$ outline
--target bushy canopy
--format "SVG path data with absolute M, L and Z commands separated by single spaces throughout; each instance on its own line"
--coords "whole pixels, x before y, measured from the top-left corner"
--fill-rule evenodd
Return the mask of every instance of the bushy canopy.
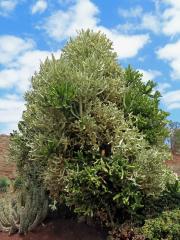
M 136 71 L 130 68 L 124 70 L 118 63 L 117 56 L 113 51 L 111 41 L 107 39 L 105 35 L 100 32 L 96 33 L 89 30 L 80 32 L 76 38 L 69 41 L 62 51 L 61 57 L 57 60 L 53 57 L 42 64 L 40 70 L 32 79 L 32 88 L 25 94 L 26 110 L 23 114 L 23 119 L 19 124 L 19 131 L 13 134 L 11 146 L 11 154 L 17 163 L 19 173 L 25 182 L 33 181 L 42 185 L 50 192 L 51 197 L 72 207 L 77 213 L 98 217 L 107 224 L 114 222 L 118 215 L 118 211 L 123 211 L 127 214 L 131 214 L 141 207 L 142 194 L 156 194 L 162 191 L 165 185 L 167 176 L 164 161 L 167 157 L 163 141 L 167 134 L 165 126 L 167 113 L 159 109 L 159 92 L 153 93 L 155 84 L 151 82 L 145 83 L 141 81 L 142 76 Z
M 145 136 L 146 140 L 152 145 L 163 145 L 165 138 L 167 138 L 169 134 L 167 127 L 168 122 L 166 118 L 169 114 L 161 109 L 159 108 L 159 104 L 161 95 L 159 91 L 155 91 L 156 83 L 151 80 L 147 79 L 146 78 L 147 82 L 143 82 L 141 73 L 133 69 L 129 66 L 125 71 L 125 82 L 127 90 L 124 100 L 124 111 L 126 116 L 131 113 L 135 116 L 134 123 L 138 128 Z

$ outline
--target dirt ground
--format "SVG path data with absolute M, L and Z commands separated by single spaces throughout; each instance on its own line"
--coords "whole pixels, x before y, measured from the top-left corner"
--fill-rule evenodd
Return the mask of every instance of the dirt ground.
M 102 231 L 89 226 L 83 223 L 78 223 L 72 220 L 67 220 L 64 219 L 60 220 L 55 220 L 44 225 L 42 225 L 36 229 L 36 231 L 29 233 L 25 236 L 20 236 L 17 234 L 11 236 L 7 236 L 9 235 L 5 233 L 0 233 L 0 240 L 105 240 L 106 238 L 105 234 L 102 233 Z
M 180 175 L 180 155 L 174 154 L 173 156 L 173 160 L 167 161 L 168 166 L 170 166 L 174 172 L 176 172 L 179 177 Z
M 9 145 L 9 136 L 5 135 L 1 135 L 0 133 L 0 177 L 5 176 L 10 177 L 8 178 L 13 178 L 15 175 L 15 169 L 16 171 L 15 165 L 11 163 L 8 161 Z

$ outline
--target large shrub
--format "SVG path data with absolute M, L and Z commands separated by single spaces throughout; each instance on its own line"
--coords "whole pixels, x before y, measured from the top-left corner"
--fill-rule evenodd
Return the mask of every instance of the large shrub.
M 166 211 L 162 213 L 159 217 L 154 219 L 150 219 L 146 220 L 144 225 L 142 228 L 142 232 L 146 237 L 148 239 L 158 240 L 161 239 L 176 240 L 180 239 L 180 210 L 178 209 L 177 209 L 170 211 Z
M 144 206 L 143 208 L 138 210 L 138 214 L 136 214 L 134 219 L 133 220 L 134 223 L 139 226 L 143 226 L 146 220 L 151 219 L 157 218 L 162 215 L 162 213 L 167 211 L 169 212 L 180 209 L 180 182 L 177 178 L 176 181 L 167 184 L 165 189 L 158 197 L 153 195 L 149 196 L 146 195 L 143 199 L 142 203 Z
M 19 124 L 19 131 L 13 133 L 11 144 L 11 157 L 16 161 L 19 174 L 24 184 L 28 187 L 33 184 L 41 186 L 50 193 L 52 199 L 67 204 L 79 214 L 93 216 L 110 226 L 124 218 L 132 215 L 141 207 L 141 200 L 143 195 L 157 195 L 164 190 L 167 176 L 164 161 L 167 156 L 162 140 L 165 136 L 166 113 L 159 109 L 159 96 L 157 92 L 152 98 L 153 83 L 145 84 L 133 77 L 138 74 L 132 71 L 131 76 L 127 78 L 127 72 L 122 69 L 117 60 L 117 55 L 112 50 L 112 44 L 103 34 L 89 31 L 81 31 L 75 39 L 71 39 L 62 51 L 61 57 L 57 60 L 52 56 L 52 60 L 47 59 L 32 79 L 32 88 L 25 94 L 26 110 L 23 114 L 23 119 Z M 136 88 L 129 86 L 129 79 L 135 82 Z M 136 98 L 133 94 L 140 91 L 144 98 L 139 93 L 136 104 Z M 139 103 L 144 99 L 146 107 Z M 158 132 L 158 139 L 154 136 Z M 145 120 L 145 125 L 140 123 Z M 139 109 L 135 110 L 139 104 Z M 161 138 L 161 146 L 159 143 Z
M 146 202 L 144 210 L 144 215 L 145 221 L 143 227 L 142 227 L 140 232 L 143 233 L 146 238 L 151 239 L 170 239 L 175 240 L 180 238 L 180 182 L 178 179 L 173 183 L 175 184 L 167 184 L 166 190 L 164 191 L 158 199 L 146 199 Z

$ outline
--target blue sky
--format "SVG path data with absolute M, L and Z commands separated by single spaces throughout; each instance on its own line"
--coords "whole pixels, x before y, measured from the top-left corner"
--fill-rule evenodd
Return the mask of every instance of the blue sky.
M 151 79 L 156 81 L 162 94 L 161 107 L 171 113 L 169 118 L 174 121 L 180 121 L 180 1 L 176 0 L 110 0 L 38 0 L 34 1 L 22 0 L 0 0 L 0 133 L 8 133 L 17 128 L 17 122 L 21 119 L 21 115 L 24 108 L 23 94 L 29 88 L 31 75 L 39 69 L 39 63 L 52 53 L 58 58 L 67 39 L 71 36 L 75 36 L 78 29 L 86 28 L 103 31 L 113 42 L 114 49 L 118 54 L 120 64 L 124 67 L 130 64 L 144 74 L 143 81 Z

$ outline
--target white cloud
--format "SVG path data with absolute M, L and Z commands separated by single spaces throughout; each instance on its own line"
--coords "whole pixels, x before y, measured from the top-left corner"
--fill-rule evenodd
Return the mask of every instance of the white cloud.
M 174 36 L 178 34 L 180 34 L 180 28 L 179 24 L 180 20 L 180 1 L 176 0 L 167 0 L 161 1 L 155 1 L 156 4 L 157 2 L 158 7 L 158 11 L 155 12 L 156 17 L 158 18 L 161 23 L 161 31 L 158 32 L 161 33 L 162 33 L 168 36 Z
M 51 56 L 51 52 L 47 51 L 37 50 L 35 42 L 30 39 L 26 39 L 18 38 L 14 36 L 0 36 L 0 64 L 1 68 L 0 73 L 0 88 L 8 89 L 9 88 L 13 88 L 22 93 L 29 87 L 30 81 L 29 81 L 34 72 L 39 70 L 40 62 L 45 60 L 46 58 Z M 58 52 L 54 52 L 55 56 L 60 57 L 60 51 L 56 51 Z
M 147 30 L 152 32 L 156 34 L 157 34 L 163 31 L 160 29 L 162 28 L 162 24 L 160 20 L 160 17 L 150 12 L 148 13 L 144 13 L 142 12 L 141 16 L 137 16 L 135 21 L 126 21 L 125 23 L 121 24 L 118 25 L 118 29 L 123 33 L 131 32 L 133 33 L 139 31 Z
M 0 97 L 0 126 L 3 126 L 1 125 L 2 123 L 4 127 L 1 130 L 0 128 L 0 133 L 4 133 L 8 134 L 13 131 L 11 130 L 16 130 L 17 128 L 17 124 L 18 122 L 21 118 L 22 113 L 25 108 L 24 101 L 16 95 L 7 95 L 4 97 Z
M 18 122 L 21 118 L 22 113 L 25 108 L 24 101 L 21 99 L 16 95 L 8 95 L 4 97 L 0 97 L 0 125 L 2 124 L 6 126 L 6 129 L 3 128 L 2 131 L 0 128 L 0 132 L 3 133 L 8 133 L 17 128 L 17 124 Z
M 142 81 L 145 83 L 147 83 L 148 80 L 152 80 L 156 82 L 157 84 L 158 82 L 156 89 L 162 94 L 166 94 L 168 89 L 172 87 L 171 86 L 170 84 L 166 82 L 162 83 L 160 83 L 157 81 L 155 80 L 159 77 L 163 75 L 162 74 L 160 71 L 148 69 L 148 70 L 141 69 L 137 69 L 139 72 L 143 74 Z M 167 102 L 166 100 L 166 104 L 167 106 Z
M 162 94 L 164 94 L 165 93 L 167 89 L 171 88 L 171 85 L 168 83 L 159 83 L 157 87 L 157 90 Z
M 18 130 L 18 126 L 17 122 L 15 123 L 9 123 L 1 125 L 0 126 L 0 134 L 4 134 L 8 135 L 14 131 L 12 130 Z
M 157 56 L 161 59 L 168 61 L 172 69 L 172 75 L 171 73 L 172 78 L 180 80 L 180 40 L 174 43 L 168 44 L 161 48 L 157 51 Z
M 158 16 L 154 15 L 151 13 L 146 13 L 142 15 L 142 18 L 141 23 L 139 27 L 140 29 L 144 29 L 149 30 L 157 34 L 158 33 L 161 31 L 161 24 Z
M 164 34 L 171 36 L 173 36 L 180 33 L 180 24 L 179 26 L 180 18 L 180 8 L 178 8 L 174 6 L 175 7 L 171 7 L 165 10 L 162 16 L 163 22 L 163 29 L 162 29 Z
M 17 81 L 18 81 L 18 77 L 17 70 L 13 69 L 4 69 L 0 71 L 0 86 L 1 90 L 3 88 L 12 88 Z
M 125 22 L 127 23 L 120 24 L 116 26 L 116 30 L 123 34 L 128 34 L 136 32 L 134 31 L 137 30 L 137 25 L 134 24 L 134 21 L 133 23 L 129 22 Z
M 119 15 L 125 19 L 125 23 L 119 25 L 119 29 L 123 32 L 123 31 L 127 32 L 128 31 L 132 32 L 144 30 L 147 30 L 151 31 L 156 34 L 160 32 L 161 30 L 161 16 L 159 16 L 158 9 L 158 7 L 157 6 L 155 12 L 144 12 L 144 9 L 140 6 L 134 6 L 133 8 L 123 9 L 119 9 L 118 11 Z
M 173 6 L 177 8 L 180 8 L 180 1 L 176 0 L 164 0 L 164 2 Z
M 168 36 L 174 36 L 180 34 L 180 24 L 179 26 L 180 18 L 180 1 L 176 0 L 165 0 L 163 1 L 157 1 L 158 7 L 155 11 L 153 15 L 153 18 L 149 18 L 149 22 L 152 24 L 155 23 L 155 25 L 160 29 L 157 29 L 157 34 L 159 31 L 160 35 L 162 33 Z
M 178 109 L 180 109 L 180 90 L 173 90 L 175 91 L 170 91 L 164 94 L 163 99 L 164 102 L 169 110 Z
M 78 0 L 75 4 L 70 7 L 67 11 L 57 11 L 54 13 L 46 20 L 44 25 L 42 26 L 50 37 L 60 42 L 72 36 L 76 36 L 77 30 L 90 28 L 96 31 L 100 30 L 106 34 L 108 38 L 110 38 L 114 45 L 114 49 L 118 54 L 118 58 L 123 58 L 134 57 L 143 46 L 148 43 L 150 37 L 146 34 L 132 35 L 126 35 L 122 34 L 116 29 L 109 29 L 100 25 L 98 15 L 99 11 L 96 5 L 95 5 L 89 0 Z
M 162 24 L 162 32 L 166 35 L 172 37 L 176 36 L 177 37 L 177 41 L 172 43 L 167 44 L 156 52 L 158 57 L 163 60 L 167 61 L 172 69 L 171 76 L 173 79 L 180 80 L 180 67 L 179 69 L 180 63 L 180 41 L 179 37 L 180 31 L 180 24 L 179 26 L 180 20 L 180 1 L 172 0 L 165 0 L 162 4 L 167 3 L 166 8 L 162 14 L 161 18 Z
M 127 35 L 119 34 L 118 31 L 114 30 L 110 30 L 106 28 L 102 27 L 98 27 L 98 30 L 100 30 L 106 34 L 106 35 L 113 43 L 114 50 L 117 52 L 119 59 L 128 58 L 136 56 L 141 48 L 143 48 L 146 43 L 148 43 L 149 39 L 149 36 L 147 35 L 142 34 L 136 35 Z
M 142 69 L 138 69 L 139 72 L 143 74 L 142 81 L 146 83 L 148 80 L 154 80 L 158 77 L 162 75 L 162 73 L 156 70 L 150 70 L 152 69 L 146 70 Z
M 60 10 L 56 12 L 49 17 L 45 23 L 44 28 L 49 35 L 53 38 L 58 41 L 61 41 L 66 39 L 69 37 L 75 36 L 78 29 L 85 29 L 89 28 L 93 29 L 96 28 L 96 25 L 98 21 L 97 17 L 96 17 L 98 13 L 98 9 L 91 1 L 87 0 L 78 0 L 76 4 L 72 6 L 66 11 L 62 11 Z
M 42 13 L 46 10 L 48 5 L 47 2 L 48 1 L 43 0 L 39 0 L 33 5 L 31 10 L 32 14 L 41 13 Z
M 128 9 L 124 9 L 120 8 L 118 10 L 119 15 L 123 17 L 124 18 L 134 18 L 142 16 L 143 10 L 144 9 L 140 6 L 136 6 L 136 7 Z
M 4 41 L 0 41 L 0 54 L 3 56 L 0 60 L 0 89 L 4 89 L 7 91 L 10 89 L 12 89 L 18 93 L 18 95 L 7 95 L 4 97 L 0 97 L 0 126 L 5 126 L 0 132 L 8 133 L 17 127 L 17 123 L 20 119 L 24 108 L 24 103 L 21 97 L 30 85 L 30 79 L 34 72 L 39 70 L 40 62 L 43 62 L 47 57 L 51 57 L 51 52 L 47 51 L 38 50 L 34 42 L 30 39 L 23 39 L 12 36 L 9 36 L 5 38 L 0 38 L 0 39 Z M 53 53 L 56 58 L 60 58 L 60 51 L 58 51 Z M 14 40 L 11 45 L 9 39 Z
M 139 30 L 149 30 L 156 34 L 162 34 L 162 33 L 168 36 L 174 36 L 180 34 L 180 24 L 179 26 L 180 18 L 180 1 L 176 0 L 168 0 L 160 1 L 154 0 L 155 10 L 151 12 L 144 12 L 144 11 L 141 7 L 137 6 L 133 8 L 125 9 L 121 9 L 118 11 L 120 15 L 121 16 L 125 18 L 125 23 L 121 24 L 121 28 L 126 30 L 126 29 L 132 32 Z
M 71 4 L 75 2 L 77 0 L 58 0 L 59 3 L 64 5 L 65 4 Z
M 18 1 L 14 0 L 1 0 L 0 3 L 0 15 L 6 16 L 7 15 L 12 11 L 13 11 L 18 3 Z
M 21 56 L 16 59 L 16 62 L 11 65 L 8 66 L 11 66 L 0 71 L 0 88 L 16 88 L 17 90 L 18 91 L 23 93 L 26 89 L 27 90 L 30 84 L 30 79 L 34 72 L 39 70 L 39 66 L 41 61 L 44 61 L 47 57 L 51 57 L 51 52 L 45 51 L 36 50 L 32 50 L 26 52 Z M 59 50 L 59 55 L 57 51 L 57 53 L 60 57 L 60 52 Z
M 33 40 L 29 39 L 23 39 L 15 36 L 7 35 L 4 35 L 0 36 L 0 64 L 1 64 L 5 65 L 13 61 L 19 55 L 24 54 L 22 53 L 30 49 L 34 48 L 35 44 Z

